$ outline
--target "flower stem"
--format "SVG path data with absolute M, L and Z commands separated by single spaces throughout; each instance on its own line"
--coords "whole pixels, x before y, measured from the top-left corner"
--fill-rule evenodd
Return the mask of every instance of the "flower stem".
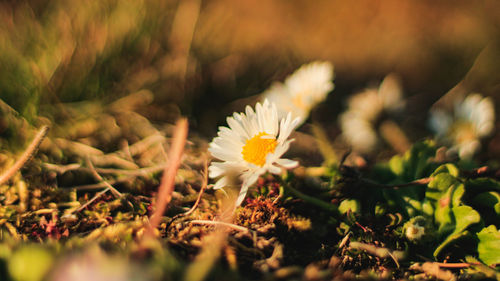
M 285 188 L 298 198 L 310 204 L 314 205 L 323 209 L 330 212 L 338 214 L 338 207 L 335 205 L 326 202 L 311 196 L 305 194 L 294 188 L 289 184 L 285 184 Z

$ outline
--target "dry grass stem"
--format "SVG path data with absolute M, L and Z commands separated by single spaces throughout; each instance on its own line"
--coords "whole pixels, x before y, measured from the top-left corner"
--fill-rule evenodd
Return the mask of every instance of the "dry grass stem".
M 88 206 L 104 194 L 111 189 L 109 187 L 105 187 L 107 188 L 98 193 L 91 199 L 77 209 L 76 209 L 71 213 L 75 213 L 79 212 Z
M 118 198 L 122 197 L 123 195 L 116 189 L 99 175 L 99 174 L 95 169 L 93 165 L 91 160 L 88 157 L 87 159 L 87 163 L 93 175 L 96 179 L 97 180 L 103 183 L 105 186 L 109 188 L 114 195 Z
M 182 119 L 177 122 L 173 138 L 172 144 L 168 153 L 169 157 L 162 178 L 158 193 L 153 215 L 151 216 L 149 232 L 152 234 L 154 229 L 158 227 L 162 216 L 165 211 L 168 204 L 171 200 L 174 189 L 175 176 L 180 165 L 188 132 L 188 123 L 187 119 Z
M 0 186 L 6 182 L 19 170 L 23 167 L 26 162 L 30 160 L 33 155 L 35 154 L 43 140 L 47 134 L 49 127 L 45 125 L 38 132 L 30 144 L 23 153 L 20 158 L 16 161 L 12 167 L 11 167 L 0 176 Z
M 243 232 L 247 233 L 251 231 L 249 229 L 242 226 L 236 225 L 231 223 L 220 221 L 200 220 L 192 220 L 188 222 L 194 224 L 206 225 L 210 225 L 226 227 L 242 232 Z
M 411 144 L 403 130 L 394 122 L 389 120 L 385 120 L 380 126 L 380 131 L 382 136 L 398 153 L 402 154 L 408 150 L 411 146 Z
M 186 216 L 192 213 L 197 207 L 208 184 L 208 164 L 209 163 L 205 162 L 204 167 L 203 178 L 203 182 L 198 195 L 197 199 L 191 209 L 189 210 L 185 213 L 181 214 L 182 216 Z

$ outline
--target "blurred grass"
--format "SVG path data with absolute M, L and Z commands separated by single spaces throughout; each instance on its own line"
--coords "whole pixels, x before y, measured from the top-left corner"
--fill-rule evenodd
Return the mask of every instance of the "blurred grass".
M 184 115 L 192 116 L 202 131 L 212 133 L 207 127 L 226 115 L 219 105 L 260 93 L 274 80 L 281 80 L 300 64 L 317 59 L 331 60 L 336 66 L 336 96 L 327 101 L 337 111 L 339 100 L 355 90 L 365 87 L 368 81 L 379 80 L 389 72 L 399 73 L 411 95 L 420 93 L 417 107 L 428 107 L 463 78 L 482 49 L 489 43 L 498 41 L 499 21 L 494 12 L 499 10 L 498 2 L 489 0 L 479 4 L 463 1 L 432 2 L 428 1 L 358 1 L 354 3 L 339 1 L 266 1 L 257 5 L 252 1 L 213 0 L 209 1 L 111 0 L 92 2 L 84 1 L 39 0 L 0 3 L 0 97 L 30 120 L 44 112 L 42 105 L 96 99 L 107 102 L 143 89 L 152 91 L 156 98 L 148 117 L 164 120 L 170 117 L 165 112 L 179 106 Z M 496 92 L 500 83 L 499 78 L 492 78 L 493 82 L 479 90 L 491 95 Z

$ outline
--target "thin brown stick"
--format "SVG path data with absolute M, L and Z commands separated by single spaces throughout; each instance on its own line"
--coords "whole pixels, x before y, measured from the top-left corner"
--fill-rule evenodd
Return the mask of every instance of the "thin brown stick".
M 78 191 L 89 190 L 95 190 L 105 188 L 108 186 L 102 182 L 98 182 L 100 183 L 84 185 L 69 187 L 72 189 L 74 189 Z M 131 180 L 135 178 L 135 176 L 129 176 L 125 177 L 119 178 L 118 179 L 107 182 L 112 185 L 117 183 L 124 182 Z
M 412 181 L 413 182 L 410 182 L 402 184 L 389 185 L 389 187 L 395 187 L 393 188 L 401 187 L 405 187 L 419 185 L 426 185 L 432 181 L 433 179 L 433 177 L 427 177 L 429 178 L 424 178 Z
M 174 216 L 167 225 L 167 230 L 171 224 L 179 218 L 187 216 L 191 214 L 196 209 L 198 205 L 201 200 L 203 194 L 208 185 L 208 161 L 206 161 L 204 165 L 204 170 L 203 175 L 204 177 L 203 182 L 198 195 L 197 199 L 194 204 L 187 212 L 179 214 Z
M 251 231 L 247 228 L 234 224 L 222 221 L 201 220 L 192 220 L 188 222 L 194 224 L 207 225 L 222 226 L 231 228 L 238 231 L 247 233 Z
M 199 192 L 197 199 L 191 209 L 186 212 L 180 215 L 185 216 L 186 216 L 192 213 L 197 207 L 208 184 L 208 164 L 206 161 L 204 165 L 203 180 L 202 185 Z
M 465 268 L 469 267 L 475 264 L 467 263 L 440 263 L 436 262 L 437 265 L 442 268 Z
M 386 120 L 380 125 L 379 130 L 382 136 L 397 152 L 401 154 L 405 152 L 409 149 L 411 145 L 406 135 L 402 129 L 394 122 L 390 120 Z
M 202 247 L 192 263 L 186 269 L 183 280 L 196 280 L 200 281 L 205 279 L 210 270 L 222 254 L 222 250 L 227 243 L 229 233 L 227 230 L 228 227 L 239 231 L 248 232 L 249 230 L 243 227 L 233 224 L 234 212 L 236 207 L 235 204 L 238 192 L 235 190 L 228 190 L 228 196 L 223 198 L 221 204 L 222 209 L 217 221 L 195 220 L 190 223 L 194 223 L 214 225 L 214 231 L 208 235 L 205 235 L 202 239 Z
M 168 154 L 169 158 L 163 174 L 157 197 L 155 209 L 150 221 L 149 233 L 152 234 L 153 230 L 157 228 L 165 211 L 168 204 L 171 200 L 174 189 L 175 176 L 180 165 L 181 160 L 188 133 L 188 120 L 183 118 L 178 121 L 175 129 L 172 144 Z
M 360 179 L 359 182 L 361 184 L 369 187 L 382 188 L 388 188 L 395 189 L 399 188 L 408 187 L 419 185 L 426 185 L 432 181 L 434 177 L 428 177 L 426 178 L 419 179 L 411 182 L 398 184 L 389 185 L 377 183 L 373 181 L 366 179 Z
M 38 132 L 30 144 L 20 157 L 14 164 L 14 165 L 1 175 L 0 176 L 0 185 L 6 182 L 19 170 L 23 167 L 26 162 L 30 160 L 37 151 L 40 145 L 46 136 L 50 126 L 44 125 Z
M 91 199 L 77 209 L 72 212 L 72 213 L 79 212 L 88 206 L 104 194 L 111 189 L 108 187 L 102 191 L 98 193 Z
M 95 168 L 95 172 L 96 171 L 101 174 L 129 175 L 132 176 L 146 176 L 149 174 L 158 172 L 164 170 L 166 166 L 166 163 L 160 163 L 158 165 L 131 170 L 126 169 L 108 168 Z M 90 171 L 90 169 L 83 167 L 79 164 L 60 165 L 48 163 L 41 164 L 46 168 L 53 171 L 57 172 L 58 174 L 62 174 L 68 171 L 72 171 L 76 170 L 83 171 Z
M 101 182 L 107 187 L 109 188 L 114 195 L 118 198 L 122 197 L 123 195 L 109 183 L 103 178 L 102 178 L 96 170 L 92 163 L 92 162 L 88 157 L 86 160 L 87 164 L 89 167 L 91 172 L 96 179 L 97 180 Z

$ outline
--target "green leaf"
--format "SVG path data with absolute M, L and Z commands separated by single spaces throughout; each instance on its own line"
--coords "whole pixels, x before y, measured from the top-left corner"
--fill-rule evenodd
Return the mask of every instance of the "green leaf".
M 478 179 L 474 179 L 466 181 L 465 183 L 468 194 L 472 194 L 472 195 L 484 192 L 493 191 L 495 191 L 500 192 L 500 182 L 489 178 L 476 178 Z
M 465 191 L 465 186 L 452 176 L 448 174 L 438 174 L 435 178 L 429 185 L 429 187 L 426 192 L 426 197 L 427 201 L 424 201 L 426 205 L 430 205 L 434 207 L 434 216 L 435 220 L 438 225 L 440 235 L 445 235 L 451 232 L 455 227 L 455 221 L 452 209 L 454 207 L 458 207 L 462 204 L 461 199 Z M 428 206 L 426 206 L 427 210 Z
M 481 218 L 478 212 L 471 207 L 470 206 L 462 205 L 463 206 L 453 207 L 452 211 L 457 222 L 456 227 L 454 232 L 460 232 L 468 228 L 468 227 L 481 221 Z
M 344 200 L 340 203 L 339 208 L 340 213 L 344 214 L 348 212 L 349 210 L 354 213 L 358 213 L 361 212 L 361 205 L 359 201 L 354 199 L 348 199 Z
M 450 163 L 448 163 L 440 166 L 436 169 L 434 171 L 431 175 L 431 177 L 433 177 L 439 174 L 443 173 L 452 175 L 453 177 L 457 177 L 459 176 L 459 172 L 458 168 L 454 165 Z
M 437 174 L 436 174 L 428 185 L 425 196 L 426 198 L 431 199 L 435 201 L 439 200 L 445 192 L 447 192 L 450 187 L 460 182 L 453 176 L 449 174 L 445 173 L 439 173 Z
M 489 192 L 485 192 L 478 195 L 472 199 L 471 203 L 485 208 L 495 212 L 497 216 L 500 216 L 500 193 L 498 192 L 491 191 Z
M 436 152 L 436 147 L 434 141 L 425 141 L 423 142 L 419 142 L 414 144 L 410 150 L 404 156 L 405 161 L 404 165 L 404 169 L 403 180 L 410 181 L 418 179 L 426 176 L 426 172 L 430 166 L 429 158 L 434 157 Z
M 488 265 L 500 264 L 500 231 L 493 224 L 487 227 L 482 229 L 477 235 L 479 241 L 477 250 L 479 254 L 479 259 Z
M 415 143 L 410 150 L 406 152 L 403 156 L 397 155 L 391 158 L 389 162 L 389 166 L 393 173 L 397 176 L 400 183 L 412 181 L 427 176 L 435 165 L 429 159 L 435 156 L 436 151 L 435 142 L 429 141 Z
M 397 176 L 401 176 L 404 172 L 404 162 L 403 157 L 399 155 L 396 155 L 390 159 L 389 162 L 389 166 L 393 173 L 397 175 Z
M 440 254 L 442 250 L 453 243 L 455 243 L 469 235 L 470 237 L 470 231 L 467 230 L 472 226 L 482 221 L 478 212 L 469 206 L 463 205 L 461 206 L 456 206 L 451 208 L 451 211 L 441 225 L 439 231 L 441 235 L 450 230 L 453 230 L 440 245 L 435 249 L 434 256 L 436 257 Z

